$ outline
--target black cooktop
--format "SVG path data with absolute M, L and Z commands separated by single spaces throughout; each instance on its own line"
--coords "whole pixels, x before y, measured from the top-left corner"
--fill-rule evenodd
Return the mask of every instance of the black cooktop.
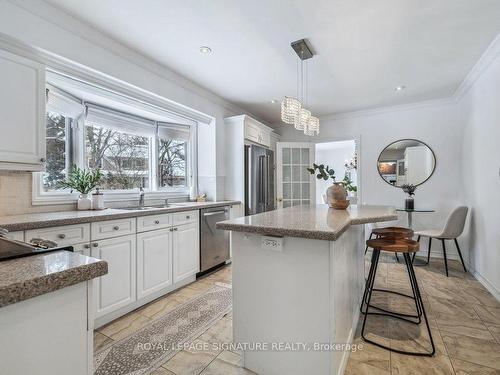
M 71 246 L 61 247 L 53 247 L 51 248 L 36 246 L 32 244 L 26 243 L 20 241 L 12 240 L 0 237 L 0 261 L 3 261 L 22 257 L 40 254 L 50 252 L 64 250 L 73 252 L 73 248 Z

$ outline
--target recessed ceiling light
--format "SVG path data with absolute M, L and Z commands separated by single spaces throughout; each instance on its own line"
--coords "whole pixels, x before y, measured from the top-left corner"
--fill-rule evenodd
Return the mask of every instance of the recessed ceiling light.
M 407 87 L 403 85 L 400 86 L 397 86 L 395 89 L 395 91 L 401 91 L 405 89 Z
M 200 50 L 201 53 L 207 54 L 212 52 L 212 49 L 210 47 L 206 46 L 201 46 L 199 50 Z
M 269 101 L 271 102 L 269 103 L 273 104 L 276 104 L 278 102 L 277 99 L 273 99 Z

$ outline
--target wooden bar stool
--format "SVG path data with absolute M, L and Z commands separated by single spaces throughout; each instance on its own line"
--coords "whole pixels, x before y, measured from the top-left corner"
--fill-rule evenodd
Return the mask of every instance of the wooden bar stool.
M 377 346 L 397 353 L 420 356 L 433 356 L 435 352 L 435 347 L 416 277 L 411 259 L 411 255 L 419 250 L 419 242 L 406 238 L 396 238 L 387 237 L 367 240 L 367 246 L 373 248 L 373 251 L 370 270 L 366 283 L 361 306 L 361 312 L 364 316 L 361 334 L 364 340 Z M 364 333 L 366 322 L 368 315 L 381 315 L 402 320 L 417 325 L 421 324 L 421 316 L 423 315 L 426 325 L 432 349 L 430 352 L 410 352 L 391 348 L 366 338 Z M 380 289 L 374 289 L 374 284 L 381 250 L 394 253 L 398 252 L 403 254 L 413 295 L 409 295 L 390 290 Z M 408 314 L 404 314 L 375 306 L 370 303 L 373 291 L 377 291 L 396 294 L 414 300 L 416 311 L 416 315 Z M 370 308 L 378 311 L 369 313 Z
M 371 240 L 374 235 L 378 238 L 387 238 L 385 237 L 403 239 L 405 238 L 412 239 L 414 233 L 412 229 L 401 227 L 385 227 L 383 228 L 374 228 L 371 233 L 369 239 Z M 365 254 L 367 253 L 369 245 L 366 245 Z M 395 252 L 396 259 L 399 262 L 398 254 Z

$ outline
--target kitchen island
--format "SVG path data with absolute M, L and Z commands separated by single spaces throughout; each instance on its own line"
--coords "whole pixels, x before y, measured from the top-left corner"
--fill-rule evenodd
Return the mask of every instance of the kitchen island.
M 342 374 L 348 359 L 349 350 L 344 346 L 334 347 L 330 344 L 350 344 L 357 324 L 364 279 L 364 226 L 359 224 L 396 220 L 397 216 L 394 208 L 385 206 L 351 206 L 346 211 L 335 210 L 323 205 L 311 206 L 297 206 L 217 223 L 218 228 L 232 231 L 231 240 L 233 255 L 233 341 L 243 349 L 244 367 L 261 374 L 269 375 L 318 374 Z

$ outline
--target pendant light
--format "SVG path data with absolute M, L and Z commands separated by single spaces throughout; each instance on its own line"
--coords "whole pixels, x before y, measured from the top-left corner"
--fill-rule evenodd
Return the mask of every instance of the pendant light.
M 307 65 L 304 71 L 304 61 L 313 57 L 313 54 L 303 38 L 290 44 L 300 59 L 300 70 L 297 64 L 297 97 L 284 96 L 281 105 L 281 118 L 284 123 L 294 126 L 297 130 L 304 131 L 305 134 L 311 136 L 315 135 L 319 133 L 319 119 L 312 115 L 311 111 L 305 108 L 307 105 L 307 94 L 308 84 Z

